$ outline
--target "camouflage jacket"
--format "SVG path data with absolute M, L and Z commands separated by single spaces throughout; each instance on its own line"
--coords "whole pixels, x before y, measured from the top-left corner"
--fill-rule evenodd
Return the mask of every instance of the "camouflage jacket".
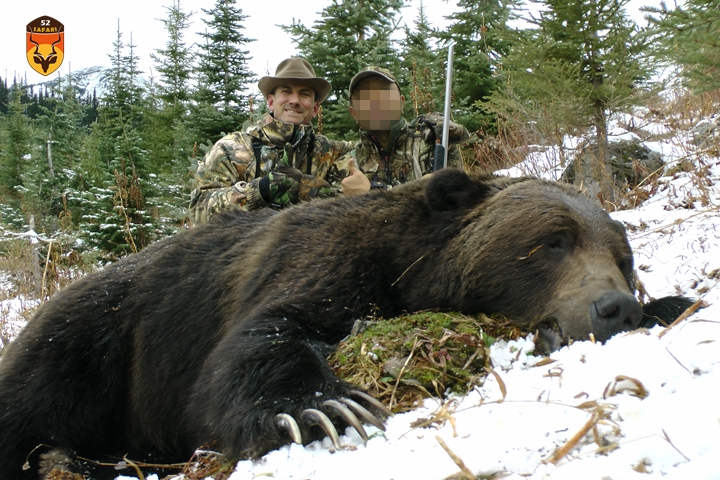
M 437 113 L 418 116 L 409 124 L 403 119 L 393 126 L 389 143 L 390 148 L 386 151 L 370 132 L 361 130 L 359 143 L 348 155 L 356 160 L 358 166 L 371 182 L 371 188 L 389 188 L 420 177 L 433 171 L 433 157 L 436 139 L 441 139 L 443 116 Z M 456 145 L 469 140 L 469 133 L 465 127 L 454 122 L 450 122 L 449 141 L 452 145 L 448 152 L 448 167 L 464 169 L 459 150 Z
M 193 224 L 204 223 L 213 215 L 227 208 L 253 210 L 268 207 L 279 208 L 318 196 L 334 196 L 341 192 L 340 182 L 348 175 L 347 163 L 350 157 L 346 157 L 355 143 L 332 141 L 321 135 L 314 134 L 312 125 L 295 125 L 278 120 L 268 113 L 255 126 L 248 128 L 246 132 L 234 132 L 217 141 L 198 165 L 190 200 L 189 215 Z M 253 140 L 261 150 L 260 172 L 256 179 L 256 164 Z

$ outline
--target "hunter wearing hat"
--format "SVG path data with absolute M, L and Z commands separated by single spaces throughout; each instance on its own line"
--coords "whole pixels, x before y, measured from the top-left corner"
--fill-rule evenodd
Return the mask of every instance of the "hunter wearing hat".
M 320 104 L 326 99 L 332 88 L 330 82 L 316 76 L 313 67 L 302 58 L 288 58 L 278 65 L 275 76 L 264 76 L 257 85 L 266 99 L 270 113 L 244 132 L 234 132 L 217 141 L 198 166 L 190 202 L 189 213 L 192 224 L 205 223 L 212 215 L 229 208 L 252 210 L 268 207 L 280 208 L 316 197 L 338 195 L 347 184 L 347 193 L 364 191 L 369 182 L 355 166 L 351 157 L 347 156 L 355 142 L 332 141 L 321 135 L 314 134 L 311 122 L 318 114 Z
M 364 187 L 388 189 L 432 172 L 433 156 L 436 140 L 442 137 L 443 116 L 438 112 L 419 116 L 409 123 L 402 117 L 405 99 L 393 74 L 383 67 L 371 66 L 362 70 L 352 78 L 349 88 L 350 98 L 350 112 L 360 128 L 360 140 L 357 145 L 346 157 L 354 159 L 356 164 L 364 173 L 370 182 L 370 186 Z M 456 145 L 469 140 L 469 133 L 464 126 L 450 121 L 449 134 L 448 167 L 463 168 L 459 150 Z

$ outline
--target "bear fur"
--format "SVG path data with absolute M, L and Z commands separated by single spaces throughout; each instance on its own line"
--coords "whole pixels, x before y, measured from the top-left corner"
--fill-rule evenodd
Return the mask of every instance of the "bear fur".
M 276 213 L 272 211 L 225 213 L 210 223 L 166 239 L 71 284 L 45 304 L 0 358 L 0 476 L 4 479 L 37 478 L 38 445 L 71 450 L 83 456 L 141 454 L 168 461 L 187 461 L 198 447 L 206 445 L 233 459 L 256 457 L 291 441 L 286 431 L 276 426 L 275 415 L 286 413 L 297 419 L 305 441 L 324 436 L 321 430 L 302 421 L 302 411 L 311 407 L 326 412 L 339 427 L 347 425 L 322 402 L 351 396 L 358 389 L 335 377 L 325 360 L 350 330 L 355 320 L 373 313 L 388 317 L 431 308 L 472 313 L 502 313 L 524 327 L 540 329 L 551 349 L 570 339 L 586 340 L 592 332 L 598 341 L 640 325 L 643 310 L 633 295 L 633 259 L 623 226 L 572 187 L 531 178 L 472 177 L 450 168 L 389 191 L 376 191 L 357 197 L 312 202 Z M 27 459 L 33 469 L 21 470 Z

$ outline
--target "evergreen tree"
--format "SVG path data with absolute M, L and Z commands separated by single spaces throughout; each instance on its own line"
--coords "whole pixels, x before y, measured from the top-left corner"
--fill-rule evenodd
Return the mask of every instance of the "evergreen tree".
M 458 0 L 459 11 L 447 17 L 454 22 L 446 30 L 437 35 L 443 40 L 445 59 L 447 55 L 447 47 L 450 41 L 455 41 L 454 54 L 453 92 L 455 99 L 453 110 L 457 113 L 457 120 L 464 124 L 471 132 L 492 129 L 493 119 L 486 115 L 480 105 L 498 88 L 497 65 L 510 49 L 510 38 L 507 34 L 507 23 L 514 15 L 514 10 L 519 5 L 519 0 Z
M 668 9 L 664 1 L 659 8 L 647 7 L 645 10 L 652 25 L 651 31 L 656 57 L 671 62 L 682 67 L 682 73 L 688 86 L 697 92 L 709 91 L 720 88 L 720 25 L 720 2 L 716 0 L 687 0 L 673 9 Z
M 9 102 L 7 114 L 3 115 L 2 127 L 2 140 L 0 150 L 0 193 L 8 199 L 20 200 L 25 189 L 23 183 L 23 175 L 25 168 L 32 153 L 31 146 L 32 129 L 30 120 L 25 113 L 28 104 L 23 101 L 23 86 L 14 82 L 9 91 Z
M 361 0 L 357 1 L 333 0 L 332 4 L 322 10 L 320 18 L 311 29 L 296 21 L 282 29 L 291 34 L 299 52 L 314 68 L 316 75 L 326 78 L 333 86 L 331 94 L 323 104 L 322 117 L 323 133 L 334 138 L 356 138 L 357 130 L 355 123 L 348 111 L 349 104 L 347 91 L 351 78 L 361 69 L 369 65 L 375 65 L 387 68 L 397 75 L 402 71 L 398 53 L 394 48 L 390 36 L 398 27 L 399 21 L 395 18 L 403 5 L 403 0 Z
M 98 115 L 99 102 L 97 98 L 96 89 L 93 89 L 92 97 L 88 94 L 82 103 L 87 107 L 85 113 L 82 124 L 85 126 L 89 126 L 97 121 Z
M 193 95 L 195 103 L 191 117 L 191 128 L 195 134 L 195 142 L 217 141 L 223 134 L 239 130 L 248 119 L 248 95 L 245 90 L 255 81 L 253 73 L 249 71 L 247 63 L 252 57 L 248 57 L 249 51 L 243 50 L 244 46 L 254 41 L 243 35 L 243 23 L 247 16 L 242 14 L 242 10 L 235 6 L 237 0 L 216 0 L 215 8 L 209 10 L 201 9 L 212 18 L 203 21 L 208 29 L 200 34 L 206 42 L 199 47 L 199 63 L 196 70 L 197 88 Z
M 153 151 L 155 160 L 159 163 L 163 172 L 177 171 L 180 163 L 186 171 L 188 166 L 187 159 L 190 155 L 192 144 L 187 131 L 188 109 L 190 94 L 190 81 L 192 73 L 192 48 L 185 45 L 184 38 L 192 13 L 183 12 L 179 0 L 170 7 L 166 7 L 169 16 L 162 21 L 168 37 L 165 49 L 156 49 L 156 54 L 151 54 L 160 76 L 158 85 L 151 99 L 157 98 L 159 105 L 154 105 L 151 121 L 154 125 L 151 131 L 155 133 L 153 141 Z
M 25 178 L 26 184 L 32 183 L 36 202 L 36 222 L 43 221 L 50 232 L 56 232 L 58 215 L 63 209 L 62 196 L 78 170 L 78 157 L 82 143 L 86 134 L 86 128 L 82 124 L 86 109 L 80 102 L 71 76 L 59 78 L 57 83 L 50 90 L 51 94 L 45 96 L 45 101 L 40 104 L 37 123 L 39 131 L 36 143 L 47 147 L 42 150 L 45 155 L 38 155 L 44 162 L 33 162 Z
M 7 79 L 0 78 L 0 114 L 5 114 L 8 112 L 9 100 L 9 89 L 7 83 Z
M 536 1 L 544 8 L 534 21 L 536 28 L 517 33 L 513 49 L 503 60 L 506 83 L 502 93 L 495 94 L 487 107 L 507 120 L 520 119 L 537 124 L 551 124 L 559 131 L 576 134 L 592 128 L 595 136 L 597 159 L 593 166 L 592 177 L 598 184 L 602 200 L 612 202 L 614 198 L 612 171 L 608 149 L 607 127 L 609 115 L 642 103 L 642 84 L 651 76 L 650 68 L 643 63 L 641 58 L 645 45 L 638 35 L 637 27 L 626 18 L 625 7 L 629 0 L 593 0 L 588 2 L 560 0 Z
M 121 32 L 118 26 L 117 38 L 113 45 L 115 50 L 110 56 L 112 64 L 107 91 L 101 100 L 98 122 L 93 128 L 98 142 L 98 151 L 104 167 L 100 185 L 91 187 L 89 193 L 79 197 L 83 213 L 82 226 L 92 244 L 109 253 L 114 258 L 141 249 L 151 241 L 154 226 L 145 212 L 147 191 L 143 191 L 147 179 L 151 172 L 149 165 L 149 154 L 144 138 L 146 134 L 146 109 L 144 105 L 144 91 L 139 82 L 138 59 L 131 41 L 128 45 L 123 45 Z
M 402 42 L 402 68 L 399 81 L 408 88 L 403 92 L 406 98 L 406 110 L 412 117 L 420 114 L 443 110 L 444 78 L 442 59 L 433 46 L 434 42 L 434 33 L 425 12 L 424 5 L 421 0 L 418 16 L 414 22 L 414 29 L 405 25 L 404 30 L 405 36 Z

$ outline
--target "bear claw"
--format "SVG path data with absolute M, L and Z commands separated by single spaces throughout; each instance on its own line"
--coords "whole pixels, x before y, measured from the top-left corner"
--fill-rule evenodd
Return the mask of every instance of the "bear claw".
M 293 442 L 298 444 L 302 444 L 302 436 L 299 428 L 296 421 L 291 415 L 284 413 L 280 413 L 275 416 L 275 422 L 277 426 L 283 428 L 288 434 Z
M 330 438 L 335 448 L 338 450 L 342 449 L 337 431 L 331 420 L 322 412 L 316 409 L 309 408 L 304 410 L 301 414 L 301 416 L 308 420 L 308 424 L 320 426 L 323 430 Z
M 323 405 L 334 410 L 346 420 L 358 433 L 363 438 L 363 443 L 367 443 L 369 438 L 364 428 L 355 414 L 344 404 L 336 400 L 330 400 L 323 402 Z
M 361 422 L 366 422 L 373 425 L 382 431 L 386 430 L 383 421 L 357 402 L 348 398 L 342 397 L 335 400 L 328 400 L 322 403 L 323 407 L 331 410 L 356 430 L 363 440 L 363 444 L 368 442 L 369 437 Z M 320 410 L 309 408 L 302 411 L 300 415 L 301 420 L 308 425 L 315 425 L 321 428 L 331 440 L 336 449 L 342 449 L 337 430 L 330 418 Z M 281 413 L 274 416 L 276 426 L 287 432 L 293 443 L 303 444 L 302 434 L 297 421 L 290 414 Z M 392 416 L 392 412 L 379 401 L 364 392 L 358 391 L 351 391 L 349 395 L 357 397 L 368 403 L 386 417 Z
M 387 417 L 391 417 L 393 415 L 392 411 L 388 409 L 385 405 L 378 400 L 366 393 L 358 390 L 350 391 L 351 395 L 358 397 L 368 403 L 381 412 Z
M 356 415 L 360 417 L 365 421 L 373 425 L 382 431 L 386 430 L 384 423 L 361 405 L 354 401 L 346 398 L 340 398 L 340 402 L 348 406 Z

